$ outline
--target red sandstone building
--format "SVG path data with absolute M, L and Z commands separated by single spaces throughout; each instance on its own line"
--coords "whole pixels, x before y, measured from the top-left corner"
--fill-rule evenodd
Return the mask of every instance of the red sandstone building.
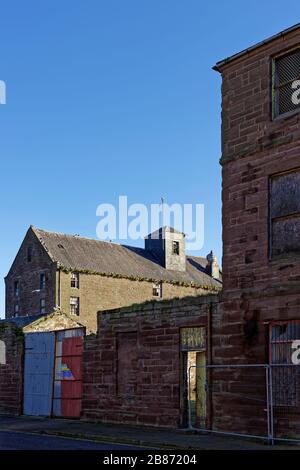
M 82 418 L 106 421 L 175 427 L 191 425 L 214 431 L 273 437 L 300 437 L 300 378 L 298 366 L 291 365 L 292 342 L 300 339 L 300 83 L 300 25 L 296 25 L 272 38 L 218 63 L 214 68 L 222 74 L 222 145 L 223 191 L 223 291 L 221 295 L 207 295 L 160 302 L 149 302 L 120 309 L 98 312 L 98 334 L 86 338 L 83 351 Z M 2 408 L 6 405 L 5 376 L 10 379 L 10 391 L 16 390 L 16 396 L 21 397 L 19 382 L 21 376 L 20 347 L 11 339 L 15 333 L 10 332 L 7 343 L 9 364 L 0 366 L 0 393 Z M 10 409 L 18 410 L 20 400 L 15 400 Z
M 222 157 L 223 277 L 223 298 L 221 306 L 221 325 L 220 334 L 222 338 L 218 361 L 224 363 L 291 364 L 291 341 L 300 339 L 300 24 L 291 28 L 219 63 L 214 67 L 222 75 Z M 300 435 L 300 379 L 298 367 L 274 367 L 272 381 L 274 411 L 277 418 L 277 427 L 283 426 L 285 435 L 295 434 L 295 424 Z

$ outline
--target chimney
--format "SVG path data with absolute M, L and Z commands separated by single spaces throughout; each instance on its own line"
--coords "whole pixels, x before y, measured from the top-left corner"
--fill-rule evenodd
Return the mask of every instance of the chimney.
M 186 271 L 185 237 L 184 233 L 178 231 L 171 227 L 163 227 L 145 237 L 145 249 L 153 254 L 159 262 L 165 269 L 177 271 Z
M 220 277 L 220 269 L 215 255 L 212 250 L 207 256 L 206 258 L 208 262 L 207 267 L 209 275 L 215 279 L 217 279 L 217 281 Z

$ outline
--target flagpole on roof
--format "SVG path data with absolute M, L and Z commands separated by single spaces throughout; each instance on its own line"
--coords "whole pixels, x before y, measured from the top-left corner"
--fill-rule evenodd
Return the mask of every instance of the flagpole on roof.
M 161 197 L 162 213 L 162 229 L 163 245 L 163 249 L 165 253 L 165 235 L 164 228 L 165 222 L 164 205 L 165 200 L 164 197 Z
M 162 214 L 162 229 L 164 226 L 164 197 L 161 197 Z

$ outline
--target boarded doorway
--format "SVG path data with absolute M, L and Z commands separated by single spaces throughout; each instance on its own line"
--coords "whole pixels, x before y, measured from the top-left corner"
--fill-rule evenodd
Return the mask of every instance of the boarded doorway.
M 55 359 L 55 373 L 54 382 L 53 405 L 53 415 L 58 417 L 73 418 L 80 417 L 81 412 L 82 390 L 82 365 L 83 343 L 83 329 L 74 329 L 57 332 L 56 338 Z
M 182 424 L 185 428 L 189 423 L 194 426 L 201 427 L 205 426 L 207 418 L 206 387 L 207 389 L 206 364 L 206 327 L 194 327 L 190 328 L 181 328 L 181 346 L 182 368 L 182 400 Z
M 42 416 L 59 416 L 67 418 L 73 418 L 80 417 L 81 412 L 82 390 L 82 360 L 84 329 L 79 328 L 54 332 L 31 333 L 25 334 L 25 356 L 24 379 L 24 390 L 23 411 L 25 415 Z
M 43 332 L 41 333 L 30 333 L 25 335 L 25 354 L 24 377 L 24 402 L 23 411 L 25 415 L 42 416 L 50 416 L 52 405 L 53 371 L 54 365 L 55 334 L 52 332 Z

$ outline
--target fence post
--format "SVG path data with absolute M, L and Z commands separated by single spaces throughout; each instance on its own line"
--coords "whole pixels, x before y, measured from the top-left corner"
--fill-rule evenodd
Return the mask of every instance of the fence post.
M 270 400 L 269 398 L 270 410 L 270 427 L 271 445 L 274 445 L 274 417 L 273 398 L 273 388 L 272 369 L 272 365 L 270 365 L 268 366 L 269 376 L 269 394 Z
M 190 388 L 190 378 L 191 368 L 194 366 L 190 366 L 188 370 L 188 428 L 191 429 L 193 428 L 191 420 L 191 405 Z

